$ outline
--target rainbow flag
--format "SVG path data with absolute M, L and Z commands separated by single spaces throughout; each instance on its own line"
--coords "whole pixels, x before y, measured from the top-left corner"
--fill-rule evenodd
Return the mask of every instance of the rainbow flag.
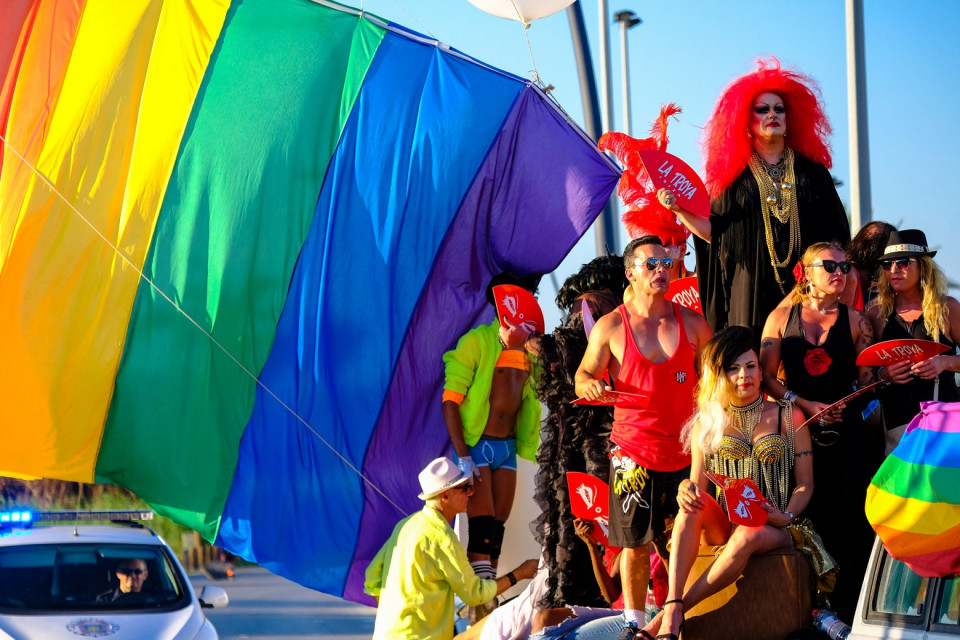
M 398 519 L 420 507 L 416 474 L 430 459 L 451 451 L 440 410 L 442 355 L 466 330 L 492 316 L 482 292 L 491 275 L 508 270 L 519 275 L 553 270 L 601 210 L 619 178 L 616 168 L 539 88 L 427 38 L 339 4 L 303 0 L 4 0 L 0 13 L 0 137 L 0 475 L 117 483 L 129 488 L 162 514 L 197 530 L 207 539 L 312 588 L 360 600 L 363 570 Z
M 960 403 L 923 402 L 919 413 L 908 426 L 901 442 L 881 466 L 868 489 L 865 514 L 891 556 L 902 561 L 919 575 L 930 577 L 957 575 L 960 571 Z

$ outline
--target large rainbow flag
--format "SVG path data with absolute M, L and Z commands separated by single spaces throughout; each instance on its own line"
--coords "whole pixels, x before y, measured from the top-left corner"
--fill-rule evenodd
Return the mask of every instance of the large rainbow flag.
M 919 575 L 930 577 L 955 575 L 960 572 L 960 403 L 922 402 L 920 412 L 908 426 L 900 443 L 884 461 L 868 489 L 865 514 L 891 556 L 904 562 Z
M 451 450 L 440 412 L 441 355 L 466 330 L 491 316 L 482 292 L 491 275 L 506 270 L 519 274 L 552 271 L 589 226 L 615 187 L 619 172 L 549 98 L 531 83 L 484 65 L 438 42 L 337 4 L 300 0 L 4 0 L 0 7 L 0 152 L 0 475 L 111 482 L 130 488 L 157 511 L 199 531 L 207 539 L 307 586 L 360 600 L 363 569 L 399 518 L 420 507 L 416 474 L 430 459 Z

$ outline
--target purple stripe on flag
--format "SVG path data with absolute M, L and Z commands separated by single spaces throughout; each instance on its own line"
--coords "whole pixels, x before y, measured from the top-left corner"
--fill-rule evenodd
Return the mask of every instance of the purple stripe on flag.
M 912 431 L 915 427 L 915 423 L 919 424 L 921 417 L 924 418 L 922 428 L 926 430 L 944 433 L 960 433 L 960 403 L 949 403 L 928 401 L 920 403 L 921 413 L 916 416 L 907 429 Z
M 433 457 L 453 454 L 441 412 L 443 367 L 441 357 L 467 330 L 494 317 L 483 292 L 490 277 L 505 270 L 520 275 L 553 271 L 604 207 L 620 175 L 537 91 L 527 86 L 516 103 L 452 223 L 407 332 L 391 384 L 364 461 L 363 474 L 409 514 L 421 507 L 417 474 Z M 344 593 L 346 599 L 373 603 L 361 593 L 366 567 L 402 515 L 367 483 L 358 544 Z

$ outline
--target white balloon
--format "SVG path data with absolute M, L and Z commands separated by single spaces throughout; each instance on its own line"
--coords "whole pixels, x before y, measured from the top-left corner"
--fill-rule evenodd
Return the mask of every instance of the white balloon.
M 469 0 L 470 3 L 487 13 L 503 18 L 517 20 L 521 18 L 527 22 L 551 15 L 563 9 L 572 4 L 573 0 Z

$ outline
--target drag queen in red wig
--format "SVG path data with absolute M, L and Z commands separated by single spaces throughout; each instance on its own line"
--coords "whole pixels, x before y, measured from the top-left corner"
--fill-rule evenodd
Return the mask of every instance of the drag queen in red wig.
M 808 245 L 822 241 L 848 242 L 850 235 L 846 215 L 828 169 L 833 165 L 827 141 L 831 128 L 818 98 L 819 90 L 812 79 L 798 72 L 782 69 L 776 57 L 760 60 L 756 71 L 736 79 L 724 90 L 706 127 L 703 141 L 705 181 L 711 197 L 711 218 L 699 218 L 677 207 L 674 195 L 663 189 L 657 195 L 663 204 L 675 211 L 694 234 L 701 301 L 704 313 L 715 332 L 729 325 L 746 325 L 759 334 L 767 316 L 791 289 L 794 281 L 791 273 Z

